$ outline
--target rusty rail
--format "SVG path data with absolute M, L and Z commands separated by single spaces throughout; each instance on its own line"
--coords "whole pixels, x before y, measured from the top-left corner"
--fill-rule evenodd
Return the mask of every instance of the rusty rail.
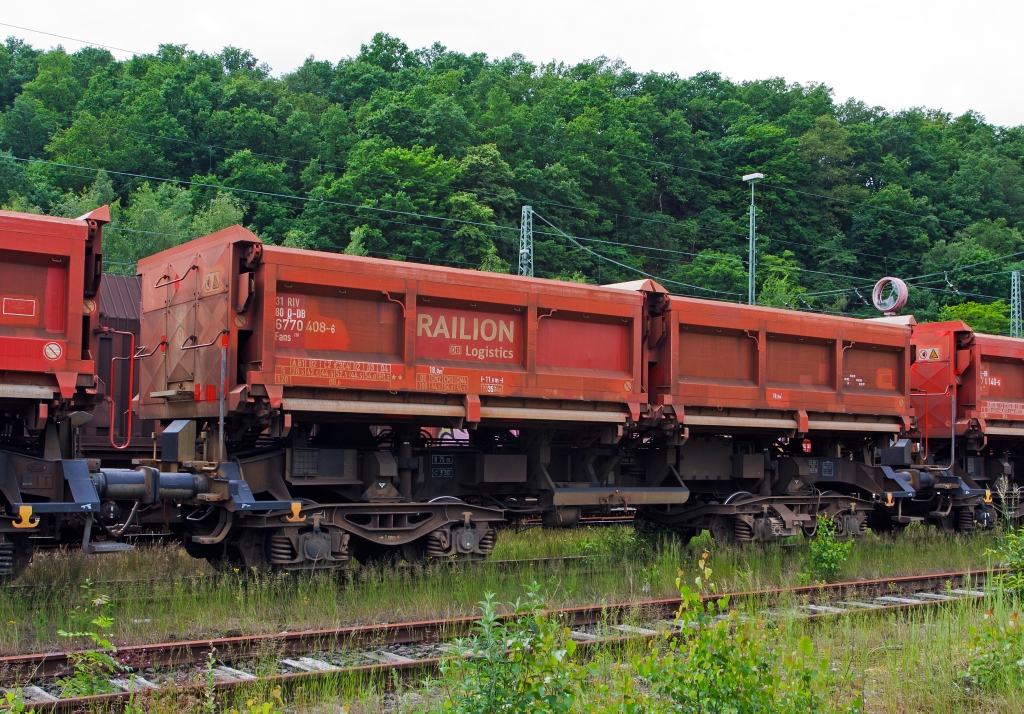
M 140 668 L 203 663 L 212 652 L 221 661 L 236 661 L 254 658 L 261 652 L 272 650 L 280 656 L 296 655 L 320 649 L 338 649 L 362 646 L 383 646 L 419 643 L 428 644 L 465 636 L 479 619 L 476 615 L 455 618 L 378 624 L 292 632 L 207 639 L 121 647 L 117 658 L 128 667 Z M 728 593 L 708 596 L 708 600 L 714 601 L 727 596 L 734 600 L 756 598 L 774 601 L 785 595 L 820 599 L 857 593 L 862 595 L 878 593 L 891 594 L 913 587 L 942 587 L 948 582 L 978 583 L 989 575 L 1005 572 L 1007 568 L 978 572 L 969 571 L 925 574 L 899 577 Z M 680 598 L 663 599 L 555 609 L 550 612 L 565 618 L 569 626 L 578 627 L 619 619 L 631 612 L 639 612 L 662 618 L 670 617 L 679 609 Z M 10 684 L 66 675 L 70 672 L 69 652 L 50 652 L 0 657 L 0 684 Z M 376 664 L 332 671 L 373 672 Z M 875 607 L 872 612 L 911 609 L 903 606 Z M 397 663 L 388 663 L 384 668 L 401 670 Z

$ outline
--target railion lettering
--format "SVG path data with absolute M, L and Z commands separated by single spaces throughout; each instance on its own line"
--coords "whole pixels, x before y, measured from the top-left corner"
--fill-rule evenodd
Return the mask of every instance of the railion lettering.
M 522 319 L 519 315 L 439 308 L 424 305 L 419 307 L 416 317 L 416 350 L 420 357 L 446 360 L 509 363 L 522 363 L 523 346 Z
M 472 318 L 472 334 L 467 333 L 467 317 L 450 316 L 447 321 L 445 315 L 439 316 L 436 322 L 430 314 L 420 313 L 417 317 L 417 337 L 421 337 L 454 339 L 491 342 L 496 340 L 500 343 L 506 342 L 515 343 L 515 321 L 511 319 L 507 320 L 486 318 L 482 320 L 476 316 Z

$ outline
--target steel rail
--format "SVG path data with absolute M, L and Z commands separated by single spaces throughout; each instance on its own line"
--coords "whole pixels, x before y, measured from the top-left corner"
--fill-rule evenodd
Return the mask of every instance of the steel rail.
M 351 626 L 346 627 L 127 646 L 118 649 L 117 660 L 134 669 L 204 663 L 211 654 L 224 661 L 236 661 L 253 658 L 270 650 L 283 657 L 325 649 L 435 643 L 467 635 L 480 619 L 477 615 L 454 618 Z M 760 598 L 773 602 L 784 595 L 817 597 L 855 592 L 862 595 L 876 593 L 893 594 L 913 586 L 936 587 L 954 581 L 980 580 L 1009 569 L 997 569 L 988 571 L 947 572 L 793 587 L 746 591 L 708 595 L 705 600 L 715 602 L 727 596 L 733 600 Z M 564 618 L 571 627 L 594 625 L 610 619 L 617 620 L 634 611 L 663 618 L 673 616 L 683 601 L 679 598 L 661 599 L 553 609 L 549 613 Z M 67 675 L 71 670 L 71 652 L 48 652 L 0 657 L 0 685 Z M 877 613 L 891 609 L 886 606 L 873 608 Z M 503 620 L 514 617 L 506 614 Z
M 257 685 L 273 685 L 286 686 L 316 678 L 378 678 L 385 687 L 393 686 L 396 673 L 406 678 L 414 674 L 435 674 L 439 669 L 443 659 L 437 657 L 332 668 L 328 670 L 289 672 L 249 679 L 218 680 L 213 683 L 213 688 L 217 693 Z M 99 695 L 25 702 L 26 710 L 61 714 L 96 710 L 117 711 L 135 698 L 144 701 L 148 694 L 166 691 L 168 687 L 153 689 L 140 689 L 135 692 L 128 691 Z M 844 612 L 818 612 L 799 615 L 802 620 L 818 620 L 846 615 L 866 615 L 889 614 L 944 605 L 958 600 L 927 600 L 912 603 L 908 602 Z M 659 638 L 666 639 L 682 634 L 678 628 L 661 632 L 641 631 L 625 635 L 595 637 L 577 642 L 577 647 L 582 650 L 591 650 Z M 206 685 L 197 681 L 169 686 L 176 692 L 185 695 L 202 696 L 207 694 Z M 967 575 L 960 573 L 944 575 Z

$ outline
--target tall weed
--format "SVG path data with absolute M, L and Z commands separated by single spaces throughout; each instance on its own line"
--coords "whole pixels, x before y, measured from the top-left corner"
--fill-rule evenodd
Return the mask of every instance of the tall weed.
M 442 710 L 454 714 L 491 714 L 495 712 L 529 712 L 561 714 L 572 710 L 580 676 L 579 667 L 571 659 L 577 644 L 567 636 L 569 632 L 544 611 L 544 602 L 539 593 L 539 585 L 535 582 L 528 590 L 525 602 L 516 601 L 510 621 L 499 618 L 493 593 L 488 593 L 480 604 L 482 616 L 471 637 L 457 642 L 458 656 L 448 660 L 442 666 L 442 673 L 450 679 L 449 691 Z
M 853 543 L 849 541 L 838 541 L 835 534 L 835 525 L 832 518 L 826 515 L 819 514 L 817 520 L 817 529 L 816 536 L 811 540 L 809 548 L 809 567 L 810 573 L 815 580 L 827 582 L 836 580 L 842 572 L 842 568 L 850 553 Z
M 791 652 L 780 652 L 776 630 L 760 619 L 742 617 L 734 610 L 729 610 L 729 598 L 708 599 L 716 590 L 705 551 L 698 564 L 698 574 L 694 581 L 695 589 L 682 583 L 682 570 L 676 584 L 683 599 L 674 621 L 679 634 L 670 639 L 664 651 L 657 647 L 647 656 L 636 660 L 635 669 L 648 682 L 657 700 L 671 702 L 669 710 L 691 714 L 733 713 L 740 714 L 781 714 L 831 711 L 820 681 L 828 672 L 828 656 L 816 656 L 810 638 L 800 637 L 797 649 Z
M 74 608 L 74 619 L 82 626 L 75 631 L 58 630 L 59 636 L 73 640 L 86 639 L 92 644 L 93 649 L 72 653 L 69 658 L 73 668 L 72 676 L 57 680 L 63 697 L 89 696 L 117 691 L 109 679 L 129 670 L 115 658 L 117 649 L 104 633 L 115 623 L 111 614 L 113 606 L 111 599 L 105 595 L 94 593 L 93 584 L 89 579 L 82 586 L 86 605 Z
M 999 574 L 996 578 L 996 583 L 1009 593 L 1018 594 L 1024 594 L 1024 526 L 1017 529 L 1007 529 L 1002 541 L 996 549 L 987 552 L 996 556 L 1001 566 L 1009 568 L 1009 572 Z

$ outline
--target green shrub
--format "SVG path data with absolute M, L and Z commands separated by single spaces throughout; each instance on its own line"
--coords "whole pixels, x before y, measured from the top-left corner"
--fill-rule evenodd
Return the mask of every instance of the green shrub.
M 0 699 L 0 713 L 5 714 L 21 714 L 26 711 L 26 702 L 24 698 L 22 690 L 20 687 L 4 692 Z
M 86 605 L 77 607 L 72 611 L 72 618 L 81 629 L 74 631 L 57 630 L 60 636 L 71 639 L 88 639 L 95 649 L 74 653 L 68 656 L 73 668 L 72 676 L 57 680 L 62 697 L 76 697 L 110 693 L 119 690 L 108 680 L 115 676 L 127 672 L 129 668 L 120 663 L 115 657 L 117 650 L 113 643 L 101 632 L 110 629 L 114 621 L 110 614 L 113 604 L 107 596 L 94 594 L 92 581 L 87 579 L 82 586 Z
M 728 610 L 728 596 L 709 603 L 704 595 L 715 592 L 705 551 L 698 564 L 700 573 L 695 580 L 696 590 L 682 584 L 681 576 L 677 581 L 683 601 L 674 622 L 680 635 L 671 638 L 664 652 L 657 648 L 649 655 L 635 662 L 636 671 L 649 683 L 655 698 L 671 702 L 671 711 L 692 714 L 779 714 L 829 711 L 828 703 L 817 682 L 828 670 L 828 657 L 815 657 L 810 638 L 801 637 L 796 652 L 779 652 L 777 632 L 763 621 L 740 617 L 736 612 Z
M 443 711 L 453 714 L 491 714 L 495 712 L 520 712 L 561 714 L 572 710 L 582 673 L 572 659 L 577 644 L 567 636 L 569 632 L 545 612 L 538 584 L 534 583 L 528 590 L 526 602 L 516 601 L 511 619 L 499 619 L 492 593 L 488 593 L 480 604 L 482 616 L 471 637 L 457 643 L 458 656 L 443 662 L 442 672 L 449 681 Z
M 1000 545 L 994 552 L 1001 566 L 1009 568 L 1009 572 L 999 574 L 996 578 L 996 584 L 1007 591 L 1020 594 L 1024 592 L 1024 526 L 1016 530 L 1008 529 L 1004 536 Z
M 810 541 L 810 551 L 809 566 L 810 574 L 817 580 L 827 582 L 835 580 L 839 577 L 842 567 L 850 552 L 853 543 L 846 541 L 840 541 L 836 539 L 834 522 L 830 516 L 819 514 L 817 521 L 817 529 L 816 536 Z
M 1018 620 L 1018 613 L 1014 613 L 1004 621 L 1000 622 L 991 608 L 986 612 L 984 625 L 980 628 L 974 627 L 970 629 L 971 645 L 967 656 L 968 666 L 964 674 L 969 684 L 985 689 L 992 689 L 1008 687 L 1019 683 L 1024 675 L 1024 634 Z

